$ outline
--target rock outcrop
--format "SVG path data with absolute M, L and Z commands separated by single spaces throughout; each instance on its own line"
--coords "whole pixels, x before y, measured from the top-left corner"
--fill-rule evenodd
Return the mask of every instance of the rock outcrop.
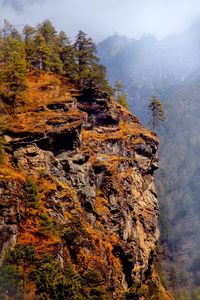
M 153 175 L 158 163 L 158 140 L 155 135 L 142 127 L 138 119 L 122 107 L 110 99 L 95 99 L 91 100 L 75 98 L 68 94 L 68 98 L 54 100 L 50 99 L 48 103 L 42 103 L 32 111 L 25 109 L 8 118 L 5 127 L 5 137 L 12 150 L 8 155 L 0 173 L 0 212 L 1 258 L 5 257 L 5 250 L 12 249 L 16 243 L 33 245 L 39 256 L 44 252 L 50 253 L 63 264 L 70 263 L 80 272 L 90 269 L 98 270 L 105 280 L 105 285 L 110 289 L 110 299 L 124 299 L 126 292 L 136 284 L 140 286 L 153 282 L 153 261 L 159 236 L 157 220 L 158 214 L 158 202 L 155 189 Z M 40 214 L 45 214 L 62 229 L 73 228 L 79 222 L 84 229 L 76 241 L 63 240 L 60 233 L 47 233 L 45 239 L 41 233 Z M 28 174 L 37 184 L 40 196 L 38 208 L 30 209 L 28 213 L 28 218 L 23 218 L 24 208 L 22 192 L 25 178 Z M 162 299 L 171 299 L 164 292 Z M 157 278 L 157 289 L 160 284 Z

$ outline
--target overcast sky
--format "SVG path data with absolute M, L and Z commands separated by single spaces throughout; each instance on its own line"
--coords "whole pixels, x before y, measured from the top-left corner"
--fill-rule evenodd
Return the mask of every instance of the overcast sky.
M 155 33 L 159 39 L 173 33 L 177 33 L 183 31 L 188 27 L 192 20 L 200 16 L 200 0 L 0 0 L 0 24 L 3 25 L 3 19 L 7 19 L 19 28 L 23 25 L 28 24 L 35 25 L 45 19 L 50 19 L 55 25 L 58 30 L 62 29 L 73 38 L 78 30 L 81 29 L 90 35 L 95 41 L 99 41 L 104 38 L 112 34 L 117 32 L 121 35 L 125 35 L 129 37 L 136 37 L 144 33 Z

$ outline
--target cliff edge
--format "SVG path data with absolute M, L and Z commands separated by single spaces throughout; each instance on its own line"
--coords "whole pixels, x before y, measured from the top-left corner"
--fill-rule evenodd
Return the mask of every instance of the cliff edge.
M 157 220 L 158 214 L 158 203 L 154 183 L 154 172 L 157 168 L 158 158 L 158 139 L 154 134 L 142 127 L 138 119 L 120 105 L 105 96 L 98 99 L 84 99 L 70 89 L 61 77 L 43 73 L 37 82 L 33 76 L 29 78 L 27 91 L 25 96 L 27 100 L 16 108 L 14 114 L 10 114 L 5 106 L 1 110 L 1 118 L 4 129 L 4 136 L 9 148 L 0 169 L 0 239 L 1 266 L 12 264 L 16 269 L 24 288 L 23 292 L 28 299 L 171 299 L 161 284 L 154 266 L 154 258 L 159 235 Z M 18 266 L 13 258 L 17 248 L 28 246 L 34 251 L 34 259 L 30 260 L 27 255 L 18 257 Z M 37 205 L 31 205 L 27 194 L 27 182 L 34 187 Z M 16 293 L 23 293 L 17 284 L 15 293 L 4 284 L 4 294 L 10 299 L 18 299 Z M 63 285 L 65 280 L 73 286 L 79 298 L 75 298 L 74 294 L 65 294 Z M 48 284 L 48 290 L 41 284 L 40 269 Z M 58 281 L 64 294 L 55 296 Z M 69 269 L 76 275 L 66 277 L 64 270 Z M 51 279 L 45 275 L 48 270 L 55 273 Z M 48 268 L 43 257 L 49 257 Z M 8 250 L 12 252 L 8 257 Z

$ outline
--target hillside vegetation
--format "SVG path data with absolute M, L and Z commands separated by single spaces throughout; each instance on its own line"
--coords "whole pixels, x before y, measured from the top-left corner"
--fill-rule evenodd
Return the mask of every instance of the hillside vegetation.
M 76 85 L 81 93 L 89 97 L 96 94 L 104 92 L 111 93 L 111 90 L 106 80 L 104 67 L 99 63 L 99 59 L 96 55 L 96 47 L 90 38 L 88 38 L 84 32 L 80 31 L 77 35 L 75 43 L 71 44 L 69 39 L 63 31 L 57 33 L 51 22 L 47 20 L 40 24 L 35 28 L 28 25 L 24 27 L 22 36 L 19 34 L 13 26 L 6 21 L 1 32 L 0 41 L 0 76 L 1 80 L 0 91 L 1 98 L 6 102 L 12 104 L 14 108 L 23 97 L 23 93 L 26 89 L 26 79 L 28 70 L 34 72 L 36 82 L 42 71 L 51 72 L 66 76 L 69 82 Z
M 121 88 L 114 91 L 108 86 L 104 69 L 96 56 L 94 43 L 82 32 L 78 33 L 76 42 L 72 45 L 64 33 L 58 33 L 48 20 L 34 28 L 26 25 L 21 36 L 10 24 L 6 23 L 1 36 L 0 57 L 1 61 L 0 74 L 0 119 L 1 123 L 0 140 L 0 298 L 12 300 L 28 299 L 69 300 L 104 300 L 108 299 L 125 300 L 145 299 L 160 300 L 170 300 L 171 297 L 162 284 L 155 264 L 156 248 L 159 238 L 158 221 L 158 204 L 153 175 L 157 167 L 158 158 L 157 154 L 158 140 L 157 135 L 142 127 L 138 119 L 110 96 L 115 92 L 120 97 L 124 98 Z

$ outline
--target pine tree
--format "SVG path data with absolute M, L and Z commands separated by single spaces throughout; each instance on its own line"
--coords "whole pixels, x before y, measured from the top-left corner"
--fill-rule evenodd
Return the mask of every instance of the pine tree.
M 35 32 L 36 34 L 36 29 L 28 25 L 26 25 L 23 30 L 24 39 L 25 45 L 26 56 L 27 64 L 29 68 L 33 65 L 34 61 L 35 49 L 34 42 Z
M 38 33 L 40 33 L 43 37 L 47 45 L 48 45 L 52 44 L 56 36 L 56 30 L 54 26 L 52 24 L 50 20 L 46 20 L 44 21 L 40 24 L 38 26 Z
M 58 36 L 55 40 L 55 41 L 51 48 L 51 62 L 50 69 L 51 71 L 56 73 L 61 74 L 63 73 L 63 64 L 61 59 L 61 55 L 62 49 L 59 45 L 59 41 Z
M 99 63 L 99 59 L 96 53 L 96 46 L 90 38 L 83 32 L 79 31 L 74 45 L 71 44 L 69 39 L 62 30 L 58 35 L 50 20 L 46 20 L 34 28 L 28 25 L 24 27 L 22 36 L 8 21 L 5 21 L 3 30 L 0 31 L 0 97 L 13 105 L 14 111 L 18 99 L 24 94 L 22 93 L 26 88 L 26 80 L 27 70 L 34 69 L 37 81 L 42 70 L 65 75 L 72 83 L 76 84 L 82 94 L 87 96 L 91 99 L 96 97 L 112 95 L 112 90 L 107 81 L 105 68 Z M 123 94 L 120 101 L 124 103 Z
M 29 25 L 25 25 L 24 29 L 23 27 L 23 32 L 25 43 L 26 43 L 32 39 L 34 34 L 35 34 L 36 30 L 35 28 Z
M 157 97 L 153 96 L 151 101 L 148 107 L 149 110 L 151 114 L 152 129 L 154 133 L 155 132 L 155 128 L 160 124 L 158 123 L 165 121 L 166 119 L 164 110 L 162 105 L 160 101 Z
M 28 25 L 24 26 L 23 32 L 26 50 L 27 59 L 29 66 L 34 68 L 37 72 L 35 73 L 39 74 L 39 70 L 51 71 L 57 73 L 62 73 L 63 69 L 62 62 L 60 56 L 62 48 L 61 47 L 59 37 L 56 32 L 56 30 L 50 21 L 47 20 L 37 26 L 37 28 L 34 28 Z
M 0 63 L 2 67 L 0 70 L 0 97 L 8 103 L 12 104 L 14 109 L 17 103 L 17 99 L 21 96 L 21 94 L 26 88 L 26 77 L 27 71 L 26 56 L 24 44 L 23 42 L 10 36 L 7 36 L 0 41 Z
M 83 31 L 79 31 L 77 35 L 74 47 L 76 51 L 76 58 L 79 69 L 79 72 L 83 71 L 86 67 L 91 68 L 94 66 L 93 65 L 99 62 L 99 58 L 96 55 L 96 47 L 91 38 L 87 38 L 87 36 Z
M 49 67 L 51 71 L 58 73 L 62 73 L 62 62 L 60 58 L 61 49 L 60 44 L 59 36 L 58 36 L 55 28 L 49 20 L 45 20 L 43 23 L 39 24 L 38 28 L 38 32 L 44 39 L 46 46 L 48 49 L 50 56 L 50 62 Z
M 75 59 L 77 66 L 77 83 L 79 88 L 84 95 L 93 96 L 97 96 L 104 92 L 111 93 L 111 90 L 106 79 L 105 68 L 99 63 L 99 59 L 96 54 L 96 47 L 91 38 L 87 38 L 87 36 L 83 31 L 79 31 L 74 44 L 75 54 Z
M 3 38 L 5 38 L 9 36 L 19 40 L 21 40 L 21 36 L 17 30 L 13 27 L 14 26 L 7 21 L 9 20 L 4 20 L 4 25 L 2 30 L 3 36 Z
M 118 80 L 115 82 L 114 89 L 113 87 L 114 94 L 118 103 L 122 105 L 124 107 L 128 109 L 127 96 L 128 95 L 124 92 L 124 88 L 122 83 Z
M 51 58 L 51 52 L 49 48 L 47 46 L 44 37 L 39 33 L 35 36 L 34 41 L 34 48 L 33 62 L 33 66 L 37 68 L 43 70 L 48 71 L 50 70 Z
M 27 215 L 27 209 L 30 208 L 37 208 L 38 205 L 39 195 L 37 186 L 31 178 L 30 176 L 27 176 L 23 189 L 23 196 L 25 212 L 25 215 Z
M 20 265 L 22 268 L 22 272 L 23 290 L 24 298 L 25 300 L 26 290 L 26 283 L 28 275 L 27 272 L 28 266 L 32 265 L 36 260 L 36 256 L 35 252 L 34 247 L 27 245 L 18 244 L 13 251 L 11 251 L 9 259 L 11 264 L 15 263 L 17 266 L 17 268 L 18 270 Z
M 77 77 L 77 65 L 75 62 L 75 50 L 71 44 L 69 39 L 65 33 L 66 32 L 61 31 L 59 34 L 59 44 L 61 49 L 60 54 L 60 58 L 62 62 L 62 64 L 63 74 L 69 78 L 70 80 L 75 81 Z

